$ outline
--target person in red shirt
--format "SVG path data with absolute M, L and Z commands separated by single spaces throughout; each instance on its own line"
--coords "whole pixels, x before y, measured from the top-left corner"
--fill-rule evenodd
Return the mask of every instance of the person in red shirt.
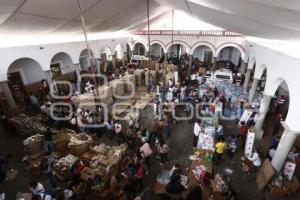
M 239 131 L 239 137 L 242 138 L 242 143 L 243 147 L 245 147 L 245 143 L 248 131 L 248 129 L 244 121 L 243 120 L 240 124 Z

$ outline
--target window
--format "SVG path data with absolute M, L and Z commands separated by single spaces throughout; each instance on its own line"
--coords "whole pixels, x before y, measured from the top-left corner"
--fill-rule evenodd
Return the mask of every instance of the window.
M 221 79 L 230 80 L 230 76 L 224 75 L 216 75 L 216 78 Z

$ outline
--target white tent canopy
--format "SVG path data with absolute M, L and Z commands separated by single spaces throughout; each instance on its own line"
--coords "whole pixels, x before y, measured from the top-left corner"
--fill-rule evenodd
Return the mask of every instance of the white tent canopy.
M 224 1 L 218 0 L 150 0 L 150 17 L 154 29 L 163 28 L 169 29 L 170 27 L 170 9 L 181 10 L 187 14 L 207 23 L 213 24 L 219 27 L 251 36 L 272 39 L 283 39 L 296 40 L 300 39 L 300 1 L 296 0 L 228 0 Z M 0 0 L 0 46 L 6 46 L 67 41 L 74 41 L 83 40 L 81 24 L 77 4 L 77 0 Z M 144 29 L 147 17 L 146 14 L 146 0 L 80 0 L 83 8 L 87 30 L 89 37 L 94 39 L 104 37 L 109 32 L 109 37 L 126 36 L 126 31 L 140 29 Z M 192 27 L 196 20 L 191 18 L 186 18 L 186 25 L 185 29 Z M 169 23 L 155 24 L 163 18 L 168 19 Z M 174 22 L 181 23 L 175 18 Z M 200 25 L 197 27 L 204 27 Z

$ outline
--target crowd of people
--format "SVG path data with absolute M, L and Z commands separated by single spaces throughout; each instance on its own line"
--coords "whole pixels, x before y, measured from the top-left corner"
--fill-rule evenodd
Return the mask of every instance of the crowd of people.
M 203 76 L 197 73 L 199 67 L 192 65 L 191 70 L 189 67 L 189 57 L 183 54 L 178 61 L 178 80 L 177 84 L 174 77 L 166 81 L 162 78 L 161 67 L 157 73 L 157 82 L 155 83 L 154 79 L 150 73 L 147 84 L 147 93 L 156 92 L 156 98 L 152 101 L 155 111 L 151 125 L 144 123 L 139 119 L 130 118 L 127 122 L 115 119 L 110 115 L 106 121 L 103 107 L 99 107 L 95 110 L 83 109 L 76 108 L 72 101 L 72 97 L 59 100 L 55 100 L 48 95 L 50 90 L 45 80 L 42 81 L 41 88 L 44 93 L 43 103 L 40 103 L 38 98 L 33 94 L 28 97 L 29 113 L 33 110 L 43 113 L 43 121 L 48 127 L 44 133 L 44 148 L 47 153 L 45 159 L 44 173 L 48 179 L 52 189 L 47 191 L 39 180 L 32 180 L 29 185 L 30 190 L 33 195 L 33 199 L 51 200 L 55 196 L 59 199 L 77 199 L 82 194 L 77 190 L 81 182 L 78 177 L 79 172 L 84 168 L 85 163 L 77 163 L 72 167 L 68 184 L 64 189 L 64 194 L 62 197 L 55 195 L 61 190 L 53 172 L 53 166 L 56 161 L 49 154 L 55 150 L 53 142 L 53 134 L 50 128 L 67 128 L 72 129 L 76 132 L 81 132 L 89 134 L 97 139 L 102 138 L 106 138 L 110 141 L 115 141 L 119 144 L 126 143 L 128 146 L 128 154 L 130 158 L 130 162 L 125 169 L 119 169 L 118 173 L 110 179 L 110 184 L 120 187 L 122 180 L 127 180 L 122 189 L 128 200 L 135 199 L 143 188 L 143 179 L 150 169 L 151 162 L 154 162 L 152 158 L 158 157 L 161 166 L 165 165 L 168 161 L 168 154 L 173 149 L 168 146 L 167 141 L 172 135 L 173 124 L 178 122 L 173 114 L 172 109 L 176 110 L 175 105 L 180 102 L 189 103 L 181 109 L 188 116 L 192 116 L 189 120 L 190 124 L 194 122 L 193 133 L 193 146 L 196 150 L 199 137 L 203 128 L 203 123 L 197 116 L 204 117 L 209 115 L 218 118 L 222 116 L 227 118 L 234 116 L 239 126 L 239 134 L 225 136 L 223 128 L 217 131 L 214 156 L 214 164 L 219 165 L 225 152 L 231 160 L 239 146 L 239 141 L 241 141 L 241 145 L 244 149 L 248 131 L 249 123 L 240 120 L 246 108 L 245 102 L 233 102 L 230 96 L 226 96 L 224 91 L 220 91 Z M 81 92 L 93 93 L 96 84 L 94 80 L 89 80 L 78 89 L 76 84 L 72 84 L 72 95 L 74 96 Z M 179 177 L 175 174 L 165 189 L 170 193 L 175 193 L 179 190 L 183 190 L 179 183 Z M 132 72 L 132 68 L 121 67 L 118 72 L 112 72 L 106 75 L 110 81 Z M 248 158 L 253 164 L 256 172 L 261 165 L 261 159 L 258 151 L 256 150 Z M 274 110 L 278 115 L 275 124 L 279 124 L 282 119 L 279 107 L 284 103 L 284 96 L 281 96 L 279 100 L 274 103 Z M 3 166 L 7 163 L 6 157 L 0 157 L 0 182 L 6 179 Z M 57 101 L 68 102 L 76 112 L 72 112 L 67 108 L 63 106 L 57 106 L 53 112 L 52 105 Z M 270 160 L 273 156 L 277 145 L 274 140 L 269 152 Z M 88 188 L 92 188 L 95 182 L 88 183 Z M 53 113 L 56 118 L 62 119 L 71 116 L 66 120 L 60 120 L 53 118 Z M 275 125 L 274 132 L 278 132 L 279 127 Z M 199 194 L 199 187 L 194 192 Z

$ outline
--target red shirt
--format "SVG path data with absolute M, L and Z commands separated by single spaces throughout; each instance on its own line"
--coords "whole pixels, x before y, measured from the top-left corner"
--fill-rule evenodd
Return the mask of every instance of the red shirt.
M 240 134 L 244 136 L 245 135 L 247 135 L 248 129 L 244 126 L 242 126 L 239 128 Z

